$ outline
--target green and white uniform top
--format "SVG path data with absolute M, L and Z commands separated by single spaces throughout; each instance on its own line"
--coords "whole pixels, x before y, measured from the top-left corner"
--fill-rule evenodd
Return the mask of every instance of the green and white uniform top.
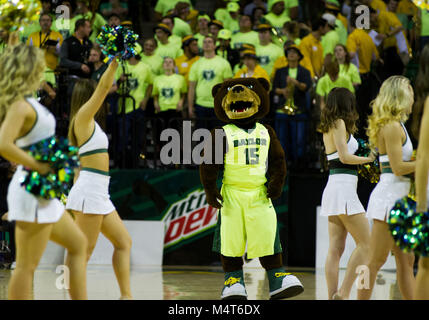
M 266 172 L 268 164 L 268 157 L 270 141 L 269 131 L 261 123 L 256 123 L 255 128 L 247 131 L 238 127 L 234 124 L 230 124 L 223 126 L 227 140 L 227 151 L 224 160 L 224 171 L 223 184 L 242 189 L 252 189 L 263 186 L 266 182 Z

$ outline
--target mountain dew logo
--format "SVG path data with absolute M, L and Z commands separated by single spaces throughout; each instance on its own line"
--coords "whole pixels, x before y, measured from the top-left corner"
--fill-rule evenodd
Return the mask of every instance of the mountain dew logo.
M 204 70 L 203 73 L 203 77 L 206 81 L 210 81 L 214 79 L 215 77 L 215 72 L 212 70 Z
M 161 93 L 164 98 L 168 99 L 173 97 L 174 93 L 174 92 L 173 88 L 162 88 Z
M 207 204 L 204 190 L 198 189 L 189 194 L 184 198 L 172 204 L 166 212 L 162 220 L 165 224 L 164 249 L 178 244 L 183 241 L 191 238 L 215 226 L 217 221 L 217 210 Z

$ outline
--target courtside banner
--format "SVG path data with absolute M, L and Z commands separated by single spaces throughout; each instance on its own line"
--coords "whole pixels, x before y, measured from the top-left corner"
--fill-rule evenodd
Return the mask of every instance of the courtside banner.
M 148 169 L 142 170 L 117 170 L 111 172 L 110 193 L 112 201 L 115 205 L 121 218 L 125 220 L 159 220 L 165 222 L 164 248 L 165 253 L 213 232 L 217 221 L 217 209 L 213 208 L 207 204 L 205 194 L 201 184 L 198 170 L 165 170 L 161 171 Z

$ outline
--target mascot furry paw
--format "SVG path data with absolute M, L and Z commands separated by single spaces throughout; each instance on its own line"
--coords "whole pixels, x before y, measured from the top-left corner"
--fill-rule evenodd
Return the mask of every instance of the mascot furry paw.
M 241 78 L 226 81 L 213 87 L 214 105 L 216 116 L 227 124 L 212 131 L 212 151 L 223 145 L 222 163 L 216 162 L 214 157 L 200 166 L 200 178 L 205 190 L 207 202 L 212 206 L 219 209 L 218 219 L 213 246 L 214 251 L 220 252 L 225 278 L 224 287 L 221 294 L 221 299 L 247 299 L 243 270 L 243 256 L 247 247 L 247 255 L 248 259 L 259 258 L 269 277 L 270 299 L 280 299 L 292 297 L 303 292 L 303 287 L 298 278 L 285 272 L 282 262 L 282 250 L 279 238 L 276 213 L 271 200 L 280 197 L 286 175 L 286 166 L 284 153 L 273 129 L 258 122 L 269 112 L 268 81 L 261 78 Z M 223 168 L 222 188 L 219 192 L 216 184 L 218 173 Z

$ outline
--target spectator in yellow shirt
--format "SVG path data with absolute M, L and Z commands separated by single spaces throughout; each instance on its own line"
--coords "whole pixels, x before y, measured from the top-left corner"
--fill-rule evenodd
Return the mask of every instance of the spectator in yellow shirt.
M 377 38 L 382 39 L 383 55 L 383 59 L 385 62 L 385 73 L 382 79 L 386 79 L 393 75 L 402 75 L 405 65 L 408 63 L 410 50 L 408 43 L 403 32 L 403 26 L 397 17 L 393 12 L 385 11 L 376 11 L 370 8 L 371 25 L 376 25 L 378 34 Z
M 311 62 L 314 73 L 317 78 L 320 78 L 322 72 L 323 62 L 323 48 L 321 42 L 321 37 L 327 33 L 330 29 L 329 30 L 328 20 L 321 18 L 313 23 L 312 28 L 312 32 L 303 38 L 299 46 L 300 50 L 304 56 L 309 58 Z
M 183 38 L 182 43 L 182 48 L 185 53 L 181 56 L 175 59 L 175 63 L 179 74 L 183 76 L 187 82 L 190 69 L 194 62 L 195 62 L 201 57 L 198 55 L 199 51 L 198 44 L 198 40 L 190 35 Z
M 251 77 L 258 78 L 265 78 L 270 83 L 270 79 L 267 73 L 258 63 L 258 58 L 256 55 L 256 51 L 252 50 L 247 49 L 249 50 L 245 50 L 241 53 L 243 54 L 243 59 L 244 67 L 237 72 L 234 76 L 234 78 L 247 78 Z
M 63 38 L 60 33 L 52 30 L 52 18 L 49 14 L 45 13 L 40 16 L 39 20 L 41 31 L 35 32 L 31 34 L 27 40 L 27 45 L 39 47 L 45 51 L 45 59 L 47 68 L 51 71 L 55 70 L 59 62 L 59 53 L 63 40 Z

